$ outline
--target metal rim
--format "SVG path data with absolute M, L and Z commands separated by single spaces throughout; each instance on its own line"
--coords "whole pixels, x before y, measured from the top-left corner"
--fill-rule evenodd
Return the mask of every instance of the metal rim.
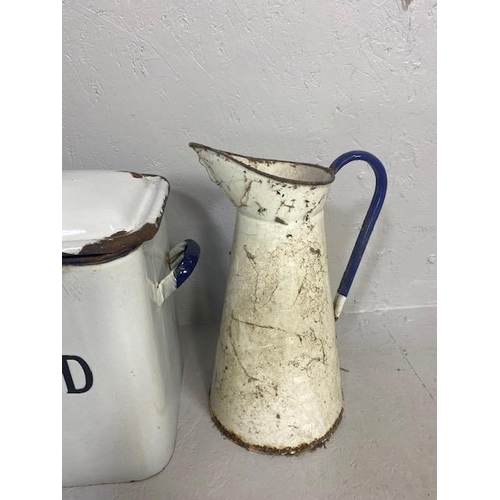
M 312 451 L 320 447 L 324 446 L 338 427 L 342 419 L 343 413 L 343 407 L 334 423 L 330 428 L 323 436 L 308 443 L 304 443 L 296 447 L 277 448 L 260 445 L 256 445 L 247 443 L 239 437 L 233 432 L 224 427 L 214 414 L 210 408 L 210 411 L 212 420 L 222 434 L 237 444 L 248 450 L 273 455 L 297 455 L 306 451 Z
M 327 185 L 332 183 L 335 178 L 334 172 L 329 168 L 315 164 L 285 160 L 269 159 L 253 157 L 212 148 L 198 143 L 190 142 L 189 146 L 193 148 L 200 148 L 212 151 L 214 153 L 232 161 L 247 169 L 272 179 L 286 184 L 312 186 Z M 306 166 L 319 169 L 329 174 L 330 179 L 326 181 L 310 182 L 312 181 L 304 181 L 280 177 L 252 167 L 240 161 L 233 156 L 240 156 L 250 160 L 277 163 L 289 163 Z
M 163 202 L 160 214 L 155 221 L 146 224 L 137 230 L 131 232 L 121 231 L 100 240 L 83 246 L 78 253 L 73 254 L 62 252 L 62 265 L 67 266 L 71 265 L 76 266 L 98 264 L 109 262 L 125 256 L 135 250 L 143 243 L 152 239 L 156 234 L 160 226 L 162 220 L 170 190 L 170 185 L 164 176 L 153 174 L 143 174 L 129 171 L 125 171 L 131 174 L 134 178 L 151 177 L 157 177 L 161 178 L 167 182 L 168 189 Z

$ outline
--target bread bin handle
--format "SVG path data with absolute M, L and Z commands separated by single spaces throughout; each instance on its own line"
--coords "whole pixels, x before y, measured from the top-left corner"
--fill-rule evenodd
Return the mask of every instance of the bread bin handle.
M 166 277 L 157 284 L 157 301 L 159 305 L 163 304 L 165 300 L 187 280 L 196 267 L 200 254 L 200 247 L 193 239 L 187 239 L 182 242 L 171 249 L 167 255 L 167 263 L 171 271 Z

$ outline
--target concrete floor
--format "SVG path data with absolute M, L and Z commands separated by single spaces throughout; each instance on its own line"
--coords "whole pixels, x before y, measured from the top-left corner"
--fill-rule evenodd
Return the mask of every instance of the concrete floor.
M 207 404 L 218 325 L 194 325 L 182 327 L 180 331 L 185 364 L 176 449 L 168 466 L 156 476 L 140 482 L 63 489 L 63 500 L 248 500 L 252 499 L 301 500 L 371 500 L 436 499 L 436 312 L 435 308 L 424 307 L 376 313 L 345 314 L 337 325 L 345 404 L 343 420 L 326 447 L 295 457 L 269 456 L 246 451 L 221 435 L 211 422 Z

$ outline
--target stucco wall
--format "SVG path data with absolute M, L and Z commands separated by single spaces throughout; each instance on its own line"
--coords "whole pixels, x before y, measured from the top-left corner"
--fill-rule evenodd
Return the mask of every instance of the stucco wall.
M 89 168 L 131 170 L 163 174 L 173 184 L 167 208 L 169 232 L 172 244 L 190 236 L 202 245 L 202 258 L 197 271 L 177 294 L 180 323 L 217 321 L 220 316 L 236 210 L 209 179 L 187 142 L 194 141 L 243 154 L 329 165 L 336 156 L 350 149 L 364 149 L 378 156 L 388 169 L 389 185 L 386 202 L 353 286 L 345 311 L 353 311 L 434 305 L 436 298 L 436 3 L 429 0 L 346 0 L 235 2 L 209 0 L 124 2 L 104 0 L 63 1 L 63 169 Z M 326 207 L 332 286 L 336 290 L 373 190 L 373 176 L 365 165 L 348 166 L 338 174 Z

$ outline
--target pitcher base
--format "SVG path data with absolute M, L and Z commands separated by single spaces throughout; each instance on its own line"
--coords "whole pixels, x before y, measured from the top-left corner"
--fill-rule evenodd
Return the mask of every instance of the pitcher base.
M 302 444 L 295 447 L 290 447 L 278 448 L 251 444 L 247 443 L 232 431 L 224 427 L 213 413 L 210 409 L 210 411 L 212 420 L 222 434 L 237 444 L 250 451 L 274 455 L 296 455 L 306 451 L 312 451 L 325 445 L 339 425 L 342 418 L 343 408 L 342 408 L 336 420 L 330 429 L 321 437 L 311 442 Z

